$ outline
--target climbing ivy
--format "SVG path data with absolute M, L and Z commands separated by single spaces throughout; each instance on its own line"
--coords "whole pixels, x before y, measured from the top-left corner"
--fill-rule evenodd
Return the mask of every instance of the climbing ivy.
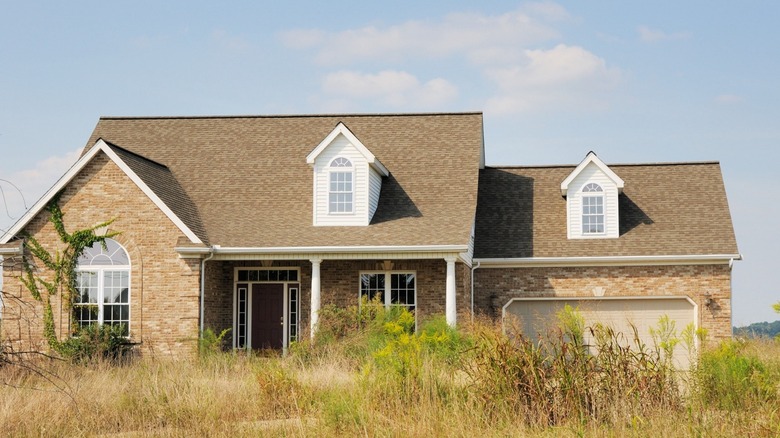
M 51 348 L 61 354 L 66 354 L 67 350 L 64 343 L 59 340 L 56 334 L 51 299 L 60 290 L 62 294 L 62 300 L 68 312 L 71 311 L 73 298 L 77 293 L 77 276 L 76 269 L 78 259 L 86 248 L 91 247 L 98 242 L 105 248 L 107 239 L 116 236 L 116 232 L 98 236 L 95 231 L 111 224 L 113 219 L 86 229 L 78 230 L 71 233 L 67 233 L 63 220 L 64 214 L 59 206 L 60 194 L 57 194 L 47 205 L 45 209 L 50 215 L 49 220 L 53 225 L 61 241 L 66 246 L 61 250 L 56 250 L 52 253 L 46 250 L 37 239 L 28 233 L 23 234 L 26 247 L 33 257 L 24 257 L 23 270 L 21 281 L 30 292 L 33 298 L 43 304 L 43 312 L 44 336 Z M 54 276 L 47 280 L 41 274 L 36 275 L 34 262 L 36 258 Z

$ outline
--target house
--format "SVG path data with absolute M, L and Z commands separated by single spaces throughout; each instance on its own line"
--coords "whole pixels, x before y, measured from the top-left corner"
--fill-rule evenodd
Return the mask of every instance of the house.
M 731 266 L 739 257 L 718 163 L 608 165 L 592 152 L 577 166 L 533 167 L 486 167 L 481 113 L 225 117 L 101 117 L 78 162 L 0 241 L 0 255 L 17 262 L 26 252 L 22 237 L 27 232 L 50 249 L 59 242 L 44 207 L 58 194 L 66 225 L 71 231 L 114 219 L 109 231 L 120 231 L 105 247 L 87 249 L 79 261 L 79 291 L 71 313 L 56 303 L 55 326 L 62 337 L 81 324 L 125 324 L 130 338 L 147 350 L 178 355 L 191 350 L 200 329 L 228 329 L 233 348 L 283 348 L 316 328 L 318 309 L 324 304 L 355 305 L 363 296 L 414 310 L 417 320 L 444 313 L 450 325 L 475 311 L 502 317 L 519 316 L 530 331 L 542 329 L 531 321 L 546 320 L 563 304 L 578 304 L 589 317 L 624 323 L 629 317 L 644 330 L 666 314 L 681 326 L 692 324 L 721 339 L 730 336 Z M 33 347 L 41 342 L 40 307 L 19 282 L 19 264 L 9 263 L 4 271 L 6 300 L 2 325 L 2 338 Z

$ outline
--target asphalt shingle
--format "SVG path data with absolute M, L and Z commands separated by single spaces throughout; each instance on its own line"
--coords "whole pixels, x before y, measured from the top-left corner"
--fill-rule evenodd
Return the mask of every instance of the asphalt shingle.
M 86 150 L 100 138 L 124 151 L 123 157 L 168 206 L 197 234 L 212 244 L 228 247 L 280 247 L 374 245 L 466 245 L 469 241 L 477 200 L 477 189 L 483 134 L 481 113 L 449 114 L 208 117 L 153 118 L 101 118 L 88 142 Z M 371 225 L 364 227 L 313 227 L 312 222 L 313 171 L 304 158 L 336 127 L 342 121 L 390 171 L 390 177 L 384 179 L 378 207 Z
M 475 257 L 484 258 L 679 255 L 737 254 L 738 251 L 719 163 L 679 163 L 636 165 L 609 165 L 625 182 L 625 188 L 619 199 L 620 235 L 617 239 L 567 239 L 566 199 L 561 196 L 560 184 L 576 166 L 536 167 L 489 167 L 481 171 L 475 237 Z

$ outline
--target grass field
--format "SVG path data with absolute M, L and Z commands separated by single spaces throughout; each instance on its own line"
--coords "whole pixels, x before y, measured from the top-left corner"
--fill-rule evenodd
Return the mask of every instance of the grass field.
M 686 374 L 671 371 L 655 347 L 638 352 L 621 349 L 610 333 L 602 334 L 599 356 L 590 355 L 578 344 L 576 330 L 563 329 L 542 346 L 535 340 L 505 336 L 489 322 L 466 324 L 454 332 L 441 319 L 422 324 L 415 335 L 407 331 L 414 320 L 403 313 L 372 312 L 368 315 L 325 308 L 317 341 L 295 344 L 284 358 L 217 352 L 214 344 L 203 346 L 201 357 L 188 359 L 142 358 L 119 364 L 98 360 L 76 365 L 62 360 L 9 358 L 0 368 L 0 436 L 465 436 L 780 436 L 780 342 L 769 340 L 734 341 L 716 345 L 705 345 L 696 368 Z

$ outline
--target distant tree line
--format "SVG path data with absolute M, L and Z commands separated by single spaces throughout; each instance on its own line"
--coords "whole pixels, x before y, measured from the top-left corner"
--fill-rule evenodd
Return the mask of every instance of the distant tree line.
M 758 322 L 745 326 L 732 328 L 735 336 L 748 337 L 775 337 L 780 335 L 780 320 L 772 322 Z

